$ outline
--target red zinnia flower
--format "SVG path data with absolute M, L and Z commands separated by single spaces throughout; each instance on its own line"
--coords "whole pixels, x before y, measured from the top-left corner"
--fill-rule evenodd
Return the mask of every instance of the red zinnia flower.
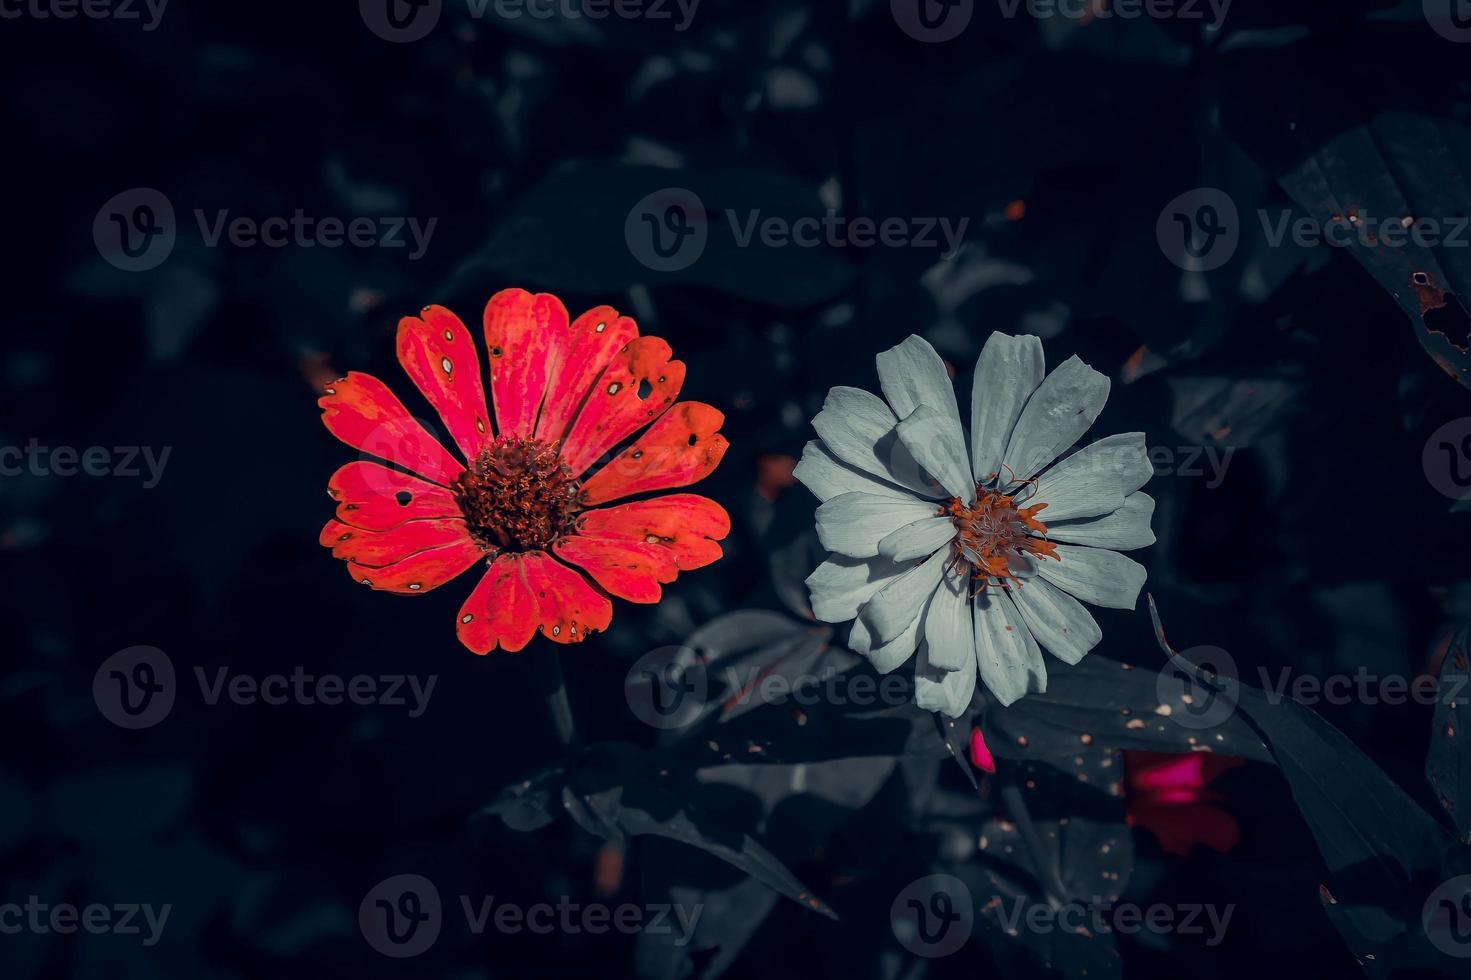
M 1145 827 L 1156 835 L 1166 853 L 1184 856 L 1189 854 L 1197 843 L 1225 853 L 1240 841 L 1240 829 L 1234 817 L 1219 805 L 1225 798 L 1210 788 L 1210 783 L 1225 771 L 1245 765 L 1242 760 L 1203 752 L 1180 754 L 1129 751 L 1125 753 L 1127 812 L 1129 825 Z
M 405 595 L 427 593 L 482 561 L 489 567 L 459 612 L 456 629 L 462 644 L 477 653 L 521 650 L 537 631 L 560 643 L 576 642 L 608 626 L 613 612 L 608 595 L 653 604 L 678 573 L 717 561 L 731 522 L 723 507 L 698 495 L 674 494 L 609 506 L 599 506 L 638 494 L 690 485 L 711 473 L 726 452 L 722 412 L 704 403 L 675 401 L 686 370 L 660 338 L 640 336 L 635 321 L 604 305 L 571 320 L 558 297 L 511 288 L 492 296 L 483 315 L 495 425 L 492 430 L 476 346 L 458 316 L 438 305 L 400 321 L 397 337 L 398 360 L 440 417 L 465 462 L 440 445 L 377 377 L 355 372 L 326 386 L 319 402 L 327 428 L 345 443 L 402 469 L 362 460 L 339 468 L 328 485 L 338 510 L 319 538 L 364 586 Z M 646 425 L 649 430 L 590 476 L 597 461 Z

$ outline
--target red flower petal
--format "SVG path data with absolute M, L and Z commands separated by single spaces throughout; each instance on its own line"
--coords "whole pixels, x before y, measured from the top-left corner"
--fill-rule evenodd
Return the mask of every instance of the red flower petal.
M 439 414 L 455 443 L 467 460 L 473 460 L 493 439 L 476 348 L 468 329 L 454 313 L 440 306 L 428 306 L 419 317 L 405 317 L 400 321 L 397 334 L 397 352 L 400 363 L 418 388 Z
M 589 504 L 596 504 L 643 492 L 687 486 L 704 478 L 716 468 L 728 448 L 728 442 L 718 431 L 724 420 L 723 414 L 711 406 L 696 402 L 684 402 L 675 406 L 657 420 L 647 432 L 588 480 L 582 491 L 582 499 Z
M 639 335 L 635 320 L 621 316 L 611 306 L 600 306 L 583 313 L 570 326 L 566 351 L 554 370 L 536 430 L 536 439 L 551 443 L 563 438 L 595 381 L 619 351 Z
M 373 462 L 356 461 L 340 467 L 330 479 L 328 493 L 338 504 L 336 511 L 338 520 L 355 527 L 371 530 L 388 530 L 409 521 L 437 518 L 461 517 L 461 511 L 453 496 L 444 488 Z
M 520 555 L 503 555 L 495 560 L 461 608 L 456 627 L 459 640 L 475 654 L 485 655 L 499 648 L 512 653 L 523 649 L 535 633 L 537 618 L 537 601 L 523 574 L 523 563 Z
M 319 538 L 321 544 L 332 549 L 333 556 L 366 567 L 384 567 L 426 550 L 443 547 L 468 537 L 468 530 L 463 519 L 449 519 L 409 521 L 389 530 L 365 530 L 334 520 L 328 521 Z
M 659 545 L 671 551 L 680 570 L 687 571 L 713 563 L 721 557 L 723 551 L 717 542 L 728 535 L 731 525 L 729 516 L 720 505 L 706 498 L 690 494 L 676 494 L 585 512 L 578 519 L 578 533 L 589 538 L 622 540 Z
M 586 570 L 602 588 L 613 595 L 638 603 L 657 603 L 662 595 L 661 583 L 674 582 L 678 572 L 674 556 L 666 549 L 653 545 L 625 540 L 604 540 L 575 535 L 561 539 L 553 548 L 557 556 Z
M 655 337 L 638 337 L 617 353 L 595 383 L 564 444 L 563 457 L 575 477 L 582 474 L 591 464 L 621 441 L 662 414 L 673 402 L 684 380 L 685 364 L 669 360 L 672 352 L 667 342 Z
M 428 592 L 461 574 L 477 561 L 485 557 L 485 550 L 467 535 L 450 544 L 418 552 L 391 564 L 380 567 L 369 567 L 350 560 L 346 565 L 354 580 L 377 590 L 412 595 Z
M 347 377 L 333 382 L 324 389 L 325 395 L 317 401 L 323 412 L 323 423 L 335 436 L 356 449 L 413 471 L 434 482 L 446 485 L 464 469 L 411 415 L 395 395 L 375 376 L 352 371 Z
M 508 289 L 495 294 L 488 303 L 484 312 L 484 328 L 489 357 L 491 387 L 499 435 L 530 439 L 551 377 L 567 343 L 568 314 L 560 300 L 552 294 L 532 294 L 520 289 Z
M 537 598 L 537 628 L 545 636 L 559 643 L 579 642 L 591 633 L 606 629 L 611 620 L 612 606 L 607 597 L 598 591 L 579 573 L 561 564 L 542 552 L 528 552 L 521 557 L 526 582 Z

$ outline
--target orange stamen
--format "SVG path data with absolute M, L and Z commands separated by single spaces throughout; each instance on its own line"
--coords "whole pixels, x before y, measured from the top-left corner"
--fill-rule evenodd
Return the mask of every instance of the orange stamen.
M 977 590 L 997 586 L 1008 588 L 1022 584 L 1018 571 L 1027 559 L 1058 558 L 1055 543 L 1033 535 L 1045 535 L 1048 527 L 1035 516 L 1046 507 L 1045 503 L 1019 508 L 1013 496 L 978 486 L 976 502 L 968 506 L 959 498 L 954 498 L 940 508 L 940 515 L 950 517 L 958 531 L 952 547 L 957 572 L 961 564 L 968 564 L 978 580 Z

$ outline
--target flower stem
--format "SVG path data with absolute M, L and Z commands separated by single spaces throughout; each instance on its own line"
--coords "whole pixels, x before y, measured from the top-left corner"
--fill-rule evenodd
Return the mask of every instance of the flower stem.
M 574 754 L 581 748 L 560 664 L 560 656 L 555 652 L 535 651 L 531 657 L 538 687 L 546 703 L 558 741 L 569 756 Z

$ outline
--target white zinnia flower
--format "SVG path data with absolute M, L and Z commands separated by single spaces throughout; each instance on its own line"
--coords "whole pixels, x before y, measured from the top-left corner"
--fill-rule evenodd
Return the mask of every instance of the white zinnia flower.
M 917 651 L 916 703 L 958 717 L 971 703 L 977 676 L 1004 705 L 1047 685 L 1040 645 L 1065 662 L 1076 663 L 1102 638 L 1101 630 L 1080 601 L 1111 608 L 1133 609 L 1146 576 L 1144 567 L 1118 552 L 1152 545 L 1153 499 L 1138 490 L 1152 474 L 1142 432 L 1110 436 L 1058 461 L 1101 413 L 1110 388 L 1109 379 L 1074 356 L 1046 377 L 1040 339 L 992 333 L 976 364 L 968 436 L 944 364 L 930 344 L 916 335 L 876 358 L 885 400 L 861 389 L 833 387 L 813 425 L 821 439 L 809 442 L 794 474 L 823 502 L 816 512 L 818 539 L 832 554 L 806 579 L 816 617 L 832 624 L 854 619 L 849 645 L 887 674 Z

